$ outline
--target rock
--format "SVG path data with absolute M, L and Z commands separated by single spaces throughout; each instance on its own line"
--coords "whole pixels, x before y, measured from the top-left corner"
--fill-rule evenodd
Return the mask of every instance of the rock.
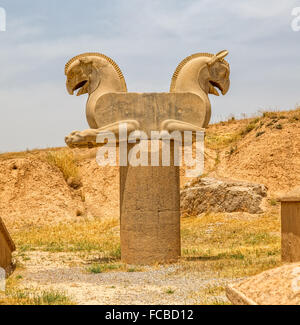
M 299 285 L 300 275 L 300 262 L 288 264 L 272 269 L 266 271 L 254 276 L 245 279 L 239 282 L 231 284 L 226 288 L 226 297 L 235 305 L 299 305 L 300 303 L 300 289 Z
M 263 185 L 244 182 L 228 181 L 219 180 L 214 178 L 199 178 L 191 182 L 187 183 L 181 193 L 181 211 L 193 215 L 197 215 L 206 212 L 247 212 L 253 214 L 262 213 L 261 205 L 263 198 L 267 196 L 267 188 Z

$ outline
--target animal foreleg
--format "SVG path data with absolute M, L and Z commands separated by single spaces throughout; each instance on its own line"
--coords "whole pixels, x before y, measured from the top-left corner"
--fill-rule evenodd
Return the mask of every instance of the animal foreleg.
M 126 124 L 128 134 L 134 131 L 139 129 L 140 125 L 138 121 L 134 120 L 123 120 L 125 121 L 120 121 L 113 123 L 101 128 L 95 129 L 89 129 L 82 131 L 76 131 L 72 132 L 69 136 L 65 137 L 65 141 L 67 145 L 71 148 L 80 147 L 78 148 L 89 147 L 93 147 L 98 146 L 97 141 L 97 135 L 101 132 L 111 132 L 115 134 L 116 138 L 118 138 L 120 130 L 120 124 Z
M 170 132 L 177 131 L 183 132 L 186 131 L 195 131 L 193 132 L 200 131 L 204 131 L 206 130 L 202 128 L 195 125 L 177 120 L 173 120 L 169 119 L 171 120 L 166 120 L 161 123 L 161 130 Z

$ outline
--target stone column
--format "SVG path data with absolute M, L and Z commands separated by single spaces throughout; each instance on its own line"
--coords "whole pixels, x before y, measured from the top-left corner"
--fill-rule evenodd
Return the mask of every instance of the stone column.
M 174 146 L 171 142 L 171 167 L 164 167 L 160 160 L 160 166 L 156 167 L 145 167 L 141 166 L 137 167 L 120 167 L 120 206 L 121 228 L 121 254 L 122 262 L 129 264 L 151 265 L 149 264 L 174 262 L 179 258 L 181 253 L 180 230 L 180 168 L 174 165 Z M 130 150 L 132 145 L 128 145 L 128 151 Z
M 281 249 L 282 255 L 282 261 L 291 263 L 300 261 L 300 195 L 298 194 L 297 196 L 293 195 L 289 195 L 282 198 L 280 198 L 281 204 L 281 221 L 282 235 L 281 233 L 282 245 Z

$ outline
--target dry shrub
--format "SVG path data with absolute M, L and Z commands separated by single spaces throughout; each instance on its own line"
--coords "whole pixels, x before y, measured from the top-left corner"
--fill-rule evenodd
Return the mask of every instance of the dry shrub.
M 211 133 L 207 133 L 206 137 L 205 138 L 205 144 L 208 148 L 213 149 L 221 149 L 226 147 L 230 144 L 237 142 L 239 139 L 239 135 L 235 133 L 227 133 L 221 134 Z
M 46 158 L 48 162 L 49 163 L 53 166 L 57 167 L 62 173 L 64 178 L 70 187 L 77 189 L 78 188 L 82 185 L 81 182 L 79 174 L 79 169 L 74 158 L 72 151 L 65 149 L 67 150 L 48 152 Z
M 240 136 L 244 137 L 245 136 L 249 133 L 256 128 L 257 124 L 259 121 L 259 119 L 257 118 L 255 119 L 248 124 L 244 129 L 240 131 Z

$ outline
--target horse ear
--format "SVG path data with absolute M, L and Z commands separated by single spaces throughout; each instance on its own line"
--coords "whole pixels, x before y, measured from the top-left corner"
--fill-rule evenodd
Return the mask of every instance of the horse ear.
M 227 50 L 222 50 L 224 51 L 221 51 L 212 57 L 210 61 L 208 62 L 208 66 L 211 66 L 218 61 L 219 61 L 226 57 L 229 53 Z
M 220 59 L 218 60 L 220 60 L 226 57 L 229 53 L 227 50 L 222 50 L 224 51 L 221 51 L 215 55 Z

